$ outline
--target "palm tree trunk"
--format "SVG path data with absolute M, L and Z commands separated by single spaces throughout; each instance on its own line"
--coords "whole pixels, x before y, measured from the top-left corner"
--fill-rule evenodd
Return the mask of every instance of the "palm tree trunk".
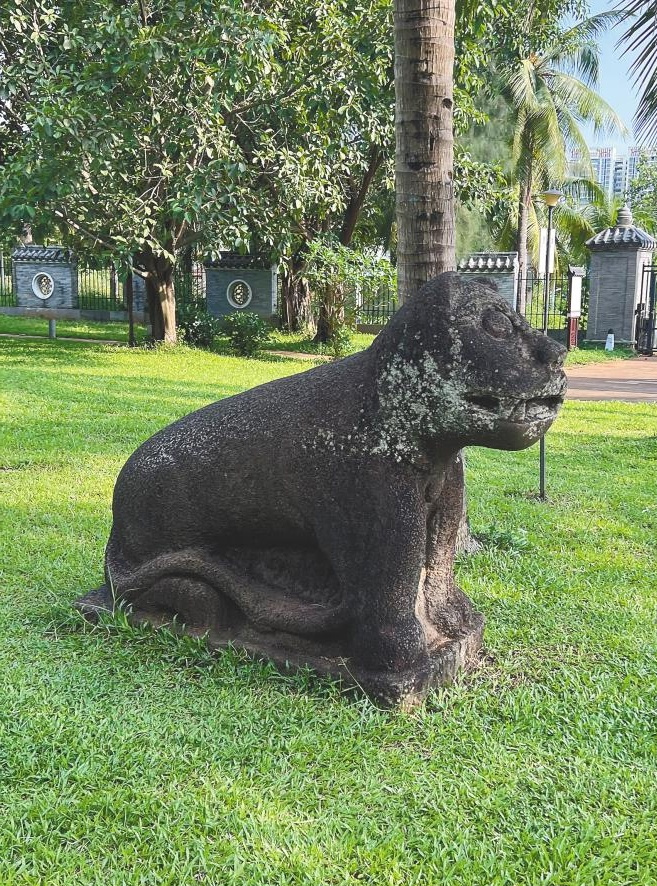
M 531 202 L 531 182 L 521 183 L 518 207 L 518 223 L 516 243 L 516 247 L 518 254 L 519 273 L 518 284 L 518 298 L 517 309 L 524 316 L 526 309 L 526 300 L 528 269 L 528 232 L 529 210 Z
M 453 176 L 453 120 L 454 0 L 395 0 L 396 175 L 398 248 L 397 257 L 399 302 L 401 303 L 437 274 L 455 268 Z
M 398 298 L 400 304 L 420 289 L 423 284 L 441 272 L 455 268 L 455 248 L 453 174 L 453 84 L 455 0 L 394 0 L 395 35 L 396 151 L 396 192 Z M 459 550 L 473 549 L 476 544 L 469 531 L 463 473 L 461 469 L 447 481 L 453 484 L 454 500 L 462 500 L 462 513 L 457 542 Z

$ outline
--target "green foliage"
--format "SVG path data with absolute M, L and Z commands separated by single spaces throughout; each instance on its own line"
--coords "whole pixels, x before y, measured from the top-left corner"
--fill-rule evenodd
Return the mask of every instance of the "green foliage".
M 192 241 L 211 250 L 218 241 L 237 249 L 257 248 L 288 255 L 323 229 L 341 235 L 347 214 L 354 208 L 368 232 L 381 228 L 380 210 L 392 188 L 394 145 L 393 105 L 392 0 L 358 3 L 347 0 L 317 4 L 191 0 L 145 3 L 70 2 L 56 6 L 37 0 L 30 4 L 5 4 L 0 12 L 0 54 L 4 73 L 0 96 L 0 213 L 4 229 L 18 233 L 25 223 L 61 226 L 62 236 L 79 250 L 130 259 L 136 254 L 173 257 L 175 251 Z M 467 93 L 478 94 L 487 80 L 489 48 L 506 28 L 513 5 L 460 4 L 457 34 L 457 100 L 463 125 L 478 114 Z M 483 188 L 489 174 L 462 164 L 456 179 L 457 193 Z
M 645 156 L 640 158 L 635 179 L 631 183 L 629 195 L 629 202 L 635 222 L 638 226 L 643 228 L 650 234 L 657 235 L 657 165 Z
M 335 360 L 340 359 L 352 352 L 354 348 L 353 336 L 350 328 L 346 325 L 339 325 L 334 331 L 328 343 L 328 351 Z
M 640 93 L 638 106 L 635 117 L 635 125 L 637 134 L 643 137 L 644 143 L 655 144 L 657 140 L 657 34 L 655 27 L 655 10 L 653 0 L 627 0 L 622 6 L 627 28 L 621 40 L 625 45 L 625 52 L 630 52 L 633 57 L 630 69 Z
M 365 252 L 342 246 L 332 234 L 317 238 L 309 245 L 304 273 L 309 282 L 313 299 L 319 316 L 317 338 L 319 342 L 330 343 L 333 356 L 343 356 L 348 347 L 346 327 L 354 326 L 356 319 L 357 296 L 360 291 L 372 292 L 384 287 L 394 286 L 395 272 L 389 261 Z
M 200 642 L 130 627 L 121 615 L 94 628 L 73 613 L 72 600 L 101 582 L 113 484 L 125 459 L 149 435 L 193 409 L 256 384 L 308 369 L 301 361 L 247 361 L 184 348 L 166 352 L 47 342 L 5 341 L 0 351 L 5 399 L 0 434 L 3 592 L 0 596 L 1 754 L 0 882 L 5 886 L 197 886 L 439 885 L 653 886 L 657 860 L 655 772 L 655 713 L 657 709 L 655 479 L 657 405 L 570 402 L 548 437 L 548 504 L 537 503 L 537 449 L 514 453 L 472 449 L 469 455 L 469 509 L 474 531 L 493 526 L 528 540 L 522 552 L 491 546 L 458 564 L 458 583 L 486 615 L 485 654 L 474 671 L 433 696 L 416 713 L 385 712 L 306 672 L 281 674 L 232 650 L 211 657 Z
M 520 44 L 516 53 L 504 58 L 497 71 L 497 83 L 512 111 L 513 127 L 511 138 L 512 179 L 517 195 L 515 207 L 502 234 L 508 245 L 514 231 L 520 257 L 521 273 L 526 273 L 528 246 L 536 265 L 538 249 L 538 236 L 543 208 L 538 195 L 547 188 L 563 183 L 566 179 L 569 151 L 576 148 L 583 157 L 588 157 L 588 148 L 580 127 L 583 122 L 591 122 L 596 132 L 626 131 L 616 112 L 596 93 L 598 74 L 598 52 L 595 38 L 618 20 L 618 13 L 604 13 L 563 28 L 538 52 Z
M 618 197 L 610 198 L 598 185 L 587 180 L 577 179 L 565 183 L 563 189 L 565 198 L 554 210 L 554 219 L 559 266 L 564 267 L 569 264 L 587 266 L 590 258 L 590 252 L 585 244 L 588 239 L 608 227 L 612 227 L 616 222 L 618 211 L 623 201 Z M 587 202 L 581 202 L 583 197 Z
M 308 249 L 306 268 L 304 274 L 316 292 L 328 288 L 337 288 L 348 284 L 354 290 L 361 286 L 373 288 L 383 285 L 394 286 L 396 278 L 395 270 L 387 260 L 362 250 L 355 250 L 340 244 L 331 234 L 313 240 Z
M 258 315 L 252 312 L 244 311 L 237 311 L 223 318 L 221 322 L 221 330 L 229 339 L 233 350 L 238 356 L 249 357 L 254 356 L 268 340 L 270 328 L 268 323 Z
M 221 333 L 221 320 L 209 314 L 205 306 L 197 302 L 190 302 L 183 305 L 177 305 L 176 310 L 177 325 L 185 343 L 193 347 L 211 349 L 215 339 Z

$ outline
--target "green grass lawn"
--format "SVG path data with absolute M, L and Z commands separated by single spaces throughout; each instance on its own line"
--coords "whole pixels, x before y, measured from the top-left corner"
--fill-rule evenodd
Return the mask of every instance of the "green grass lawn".
M 57 333 L 60 337 L 83 338 L 127 342 L 128 336 L 127 323 L 87 321 L 57 320 Z M 278 330 L 272 330 L 267 348 L 274 350 L 322 355 L 331 353 L 330 347 L 314 344 L 311 336 L 305 333 L 285 333 Z M 576 365 L 599 362 L 610 359 L 626 359 L 635 353 L 629 348 L 618 347 L 612 352 L 606 352 L 602 345 L 593 345 L 583 342 L 581 347 L 570 352 L 568 356 L 568 365 Z M 0 333 L 48 336 L 48 321 L 40 318 L 20 317 L 0 314 Z M 360 350 L 369 346 L 375 338 L 371 333 L 353 333 L 352 338 L 352 350 Z M 230 352 L 230 347 L 227 337 L 218 337 L 215 347 L 216 352 L 226 354 Z M 137 341 L 143 340 L 146 328 L 137 324 L 135 331 Z
M 602 362 L 610 360 L 624 360 L 636 356 L 636 352 L 631 348 L 624 346 L 616 346 L 613 351 L 606 351 L 603 344 L 593 343 L 588 343 L 583 340 L 578 348 L 569 351 L 567 358 L 567 365 L 571 366 Z
M 56 324 L 57 336 L 64 337 L 106 340 L 124 342 L 128 342 L 128 324 L 121 322 L 104 322 L 88 320 L 75 320 L 57 319 Z M 48 336 L 49 326 L 47 319 L 36 317 L 25 317 L 0 314 L 0 333 L 8 334 Z M 135 335 L 138 340 L 144 337 L 145 332 L 143 326 L 136 324 L 135 329 Z
M 547 440 L 549 504 L 537 502 L 538 449 L 517 453 L 469 450 L 468 481 L 472 525 L 489 542 L 482 552 L 459 563 L 459 581 L 487 617 L 486 654 L 479 668 L 411 714 L 383 711 L 307 674 L 283 676 L 230 652 L 213 659 L 200 644 L 115 623 L 92 629 L 72 614 L 71 601 L 102 581 L 102 551 L 110 526 L 110 501 L 115 476 L 132 449 L 161 426 L 208 401 L 307 367 L 290 359 L 245 361 L 181 348 L 168 352 L 7 339 L 1 343 L 3 420 L 0 437 L 1 573 L 0 620 L 0 885 L 5 886 L 116 886 L 230 884 L 269 886 L 442 886 L 622 886 L 655 885 L 657 867 L 657 405 L 570 402 Z

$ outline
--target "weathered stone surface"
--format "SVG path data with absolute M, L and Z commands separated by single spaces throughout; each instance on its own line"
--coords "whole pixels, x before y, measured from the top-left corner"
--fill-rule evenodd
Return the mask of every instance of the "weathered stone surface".
M 534 443 L 551 425 L 565 394 L 564 349 L 531 329 L 490 286 L 444 273 L 401 308 L 367 351 L 211 404 L 158 432 L 132 455 L 120 473 L 114 493 L 113 526 L 106 553 L 106 584 L 77 603 L 88 616 L 121 600 L 132 608 L 132 618 L 160 625 L 175 620 L 189 631 L 206 635 L 211 646 L 233 644 L 279 663 L 308 664 L 320 672 L 337 675 L 385 703 L 414 702 L 432 685 L 446 682 L 477 653 L 484 620 L 453 582 L 454 542 L 461 514 L 461 448 L 470 444 L 516 450 Z

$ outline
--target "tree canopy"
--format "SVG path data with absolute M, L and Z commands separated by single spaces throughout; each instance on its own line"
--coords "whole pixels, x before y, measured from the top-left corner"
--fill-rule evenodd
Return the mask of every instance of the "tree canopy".
M 281 260 L 296 312 L 300 303 L 291 281 L 300 280 L 305 249 L 315 238 L 330 234 L 343 246 L 394 246 L 393 205 L 394 109 L 392 0 L 252 0 L 127 0 L 60 0 L 17 0 L 0 8 L 0 223 L 17 236 L 25 224 L 52 233 L 55 223 L 64 242 L 82 252 L 111 257 L 126 273 L 131 264 L 145 276 L 156 335 L 173 340 L 175 333 L 173 267 L 180 248 L 191 245 L 200 253 L 229 249 L 259 251 Z M 529 29 L 526 4 L 516 0 L 488 4 L 475 0 L 457 3 L 454 114 L 456 138 L 454 176 L 455 197 L 482 218 L 497 212 L 505 193 L 499 155 L 483 158 L 470 150 L 464 134 L 472 122 L 484 122 L 494 72 L 522 52 L 540 53 L 554 40 L 562 15 L 583 10 L 581 0 L 550 0 L 533 10 Z

